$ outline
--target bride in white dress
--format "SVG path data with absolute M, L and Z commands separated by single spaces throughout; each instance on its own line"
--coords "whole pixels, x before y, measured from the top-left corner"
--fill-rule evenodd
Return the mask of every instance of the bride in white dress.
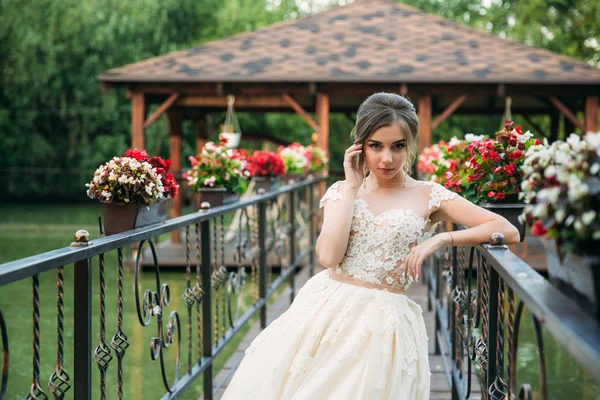
M 518 231 L 504 218 L 472 204 L 436 183 L 418 181 L 409 176 L 408 172 L 417 155 L 418 121 L 413 104 L 401 96 L 389 93 L 376 93 L 365 100 L 358 110 L 356 125 L 352 133 L 355 144 L 346 150 L 344 160 L 345 180 L 334 183 L 319 202 L 325 208 L 322 229 L 317 241 L 316 250 L 320 263 L 327 268 L 310 279 L 301 289 L 289 309 L 271 324 L 252 342 L 224 395 L 225 400 L 255 399 L 266 400 L 347 400 L 357 399 L 429 400 L 430 382 L 427 336 L 421 307 L 404 294 L 412 282 L 418 280 L 423 261 L 445 245 L 468 246 L 488 241 L 493 232 L 503 233 L 508 244 L 519 241 Z M 470 228 L 464 230 L 432 236 L 433 224 L 440 221 L 453 221 Z

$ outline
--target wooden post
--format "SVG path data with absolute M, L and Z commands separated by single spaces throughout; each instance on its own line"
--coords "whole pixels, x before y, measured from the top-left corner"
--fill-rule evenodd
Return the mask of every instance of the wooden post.
M 316 116 L 318 128 L 318 137 L 317 144 L 319 148 L 326 151 L 329 157 L 329 98 L 327 94 L 318 93 L 316 96 Z M 318 185 L 318 193 L 319 199 L 324 195 L 326 187 L 325 181 Z M 328 174 L 329 170 L 328 164 L 325 169 L 325 173 Z
M 598 118 L 599 102 L 599 98 L 595 96 L 587 96 L 585 104 L 585 126 L 586 132 L 582 133 L 593 132 L 598 132 Z
M 203 116 L 195 121 L 196 141 L 196 154 L 200 153 L 205 145 L 208 139 L 208 134 L 206 130 L 206 120 L 204 116 Z
M 431 145 L 432 118 L 431 95 L 421 95 L 418 100 L 418 106 L 419 130 L 419 154 L 422 149 Z
M 180 177 L 182 164 L 181 159 L 182 156 L 181 151 L 182 123 L 182 114 L 179 112 L 168 112 L 169 128 L 170 138 L 169 142 L 170 146 L 169 151 L 169 156 L 172 162 L 171 168 L 173 173 L 176 177 Z M 173 218 L 181 216 L 182 204 L 182 195 L 180 194 L 171 200 L 171 213 L 170 217 Z M 181 243 L 181 238 L 179 230 L 171 231 L 171 239 L 172 243 Z
M 144 126 L 146 113 L 146 107 L 144 95 L 143 93 L 134 92 L 131 94 L 132 106 L 132 148 L 136 148 L 141 150 L 145 148 L 145 130 Z

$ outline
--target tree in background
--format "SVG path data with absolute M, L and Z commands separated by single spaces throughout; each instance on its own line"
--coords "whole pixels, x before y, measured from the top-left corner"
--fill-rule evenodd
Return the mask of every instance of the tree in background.
M 36 167 L 78 171 L 88 175 L 104 160 L 126 148 L 130 139 L 130 104 L 121 91 L 100 92 L 96 76 L 108 69 L 247 31 L 255 30 L 274 23 L 350 2 L 341 0 L 325 3 L 302 0 L 166 0 L 158 2 L 150 0 L 38 0 L 31 2 L 4 0 L 0 2 L 0 148 L 1 167 Z M 599 64 L 600 18 L 600 2 L 589 0 L 534 0 L 526 2 L 515 0 L 406 0 L 405 3 L 452 20 L 564 54 L 595 64 Z M 296 115 L 244 114 L 240 116 L 245 133 L 272 133 L 278 137 L 309 144 L 311 129 Z M 434 133 L 434 141 L 469 132 L 482 133 L 495 131 L 501 121 L 501 115 L 489 117 L 451 116 Z M 165 121 L 161 119 L 148 130 L 147 146 L 151 152 L 167 157 L 168 134 Z M 331 127 L 332 143 L 346 143 L 352 125 L 351 118 L 332 115 Z M 27 193 L 50 193 L 61 188 L 48 188 L 44 181 L 27 188 L 17 173 L 8 183 L 4 192 L 19 189 Z M 192 124 L 185 124 L 183 150 L 188 155 L 194 151 L 194 134 Z M 332 168 L 340 163 L 343 149 L 332 149 Z M 214 124 L 221 123 L 223 116 L 218 113 L 211 116 Z M 538 125 L 548 130 L 548 122 L 542 119 Z

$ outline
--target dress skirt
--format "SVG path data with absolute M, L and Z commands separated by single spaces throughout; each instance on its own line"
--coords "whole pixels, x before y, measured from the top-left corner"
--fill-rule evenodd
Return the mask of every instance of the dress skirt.
M 259 334 L 246 351 L 242 361 L 222 399 L 227 400 L 257 399 L 264 400 L 364 400 L 424 400 L 429 399 L 430 377 L 428 358 L 428 340 L 421 307 L 405 295 L 343 283 L 331 279 L 327 269 L 315 275 L 301 288 L 290 308 Z

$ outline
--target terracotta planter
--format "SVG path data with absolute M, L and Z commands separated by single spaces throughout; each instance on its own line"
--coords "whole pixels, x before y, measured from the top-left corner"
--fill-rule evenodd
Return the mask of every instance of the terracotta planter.
M 104 231 L 107 236 L 123 232 L 163 221 L 167 219 L 169 198 L 158 203 L 146 205 L 123 203 L 103 203 L 104 209 Z
M 256 192 L 260 189 L 264 189 L 266 191 L 275 190 L 279 188 L 280 182 L 280 177 L 251 177 L 254 182 L 254 188 Z
M 542 236 L 541 240 L 546 250 L 548 272 L 550 281 L 561 291 L 577 301 L 584 310 L 595 318 L 600 321 L 600 256 L 581 256 L 574 254 L 566 254 L 563 260 L 561 261 L 556 248 L 556 241 Z
M 196 197 L 196 208 L 200 210 L 201 203 L 208 202 L 212 208 L 231 203 L 237 201 L 239 198 L 239 194 L 237 193 L 228 192 L 226 188 L 201 188 L 199 193 Z
M 480 206 L 489 210 L 505 218 L 518 229 L 520 236 L 520 242 L 524 242 L 526 231 L 526 226 L 525 222 L 522 223 L 519 221 L 519 217 L 523 211 L 525 204 L 521 203 L 509 203 L 505 204 L 501 203 L 497 204 L 489 203 L 479 203 Z

